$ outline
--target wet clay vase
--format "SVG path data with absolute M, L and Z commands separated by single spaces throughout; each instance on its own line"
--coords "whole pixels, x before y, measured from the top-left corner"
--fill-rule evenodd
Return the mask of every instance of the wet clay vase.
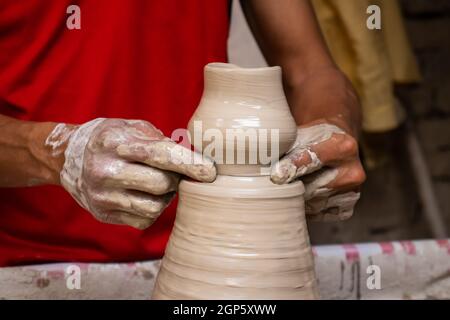
M 273 184 L 270 180 L 270 164 L 254 153 L 266 148 L 270 154 L 282 156 L 295 141 L 296 127 L 284 95 L 279 67 L 247 69 L 224 63 L 212 63 L 205 66 L 205 88 L 200 104 L 189 124 L 191 140 L 198 151 L 205 152 L 212 136 L 220 140 L 211 156 L 215 159 L 219 174 L 214 183 L 202 183 L 183 179 L 179 186 L 179 200 L 174 228 L 170 237 L 152 295 L 152 299 L 317 299 L 318 295 L 311 249 L 305 219 L 303 192 L 305 186 L 299 181 L 284 185 Z M 263 135 L 256 135 L 257 144 L 252 147 L 247 129 L 264 131 Z M 226 133 L 230 129 L 243 129 L 235 135 Z M 272 132 L 264 138 L 264 133 Z M 234 161 L 223 161 L 227 158 Z M 240 162 L 235 161 L 242 156 Z
M 215 153 L 207 155 L 216 160 L 219 175 L 261 175 L 261 169 L 269 169 L 270 165 L 260 157 L 267 156 L 276 161 L 282 154 L 286 152 L 295 141 L 297 129 L 296 124 L 292 116 L 283 90 L 280 67 L 254 68 L 241 68 L 231 64 L 221 63 L 211 63 L 205 66 L 204 74 L 205 80 L 205 88 L 199 105 L 191 119 L 188 126 L 191 136 L 191 141 L 196 149 L 206 151 L 211 139 L 216 131 L 222 140 Z M 242 155 L 244 160 L 239 162 L 238 155 Z M 274 142 L 278 145 L 271 151 Z M 256 137 L 255 141 L 249 141 L 251 137 Z M 257 159 L 251 162 L 252 156 Z M 277 141 L 271 141 L 275 137 Z

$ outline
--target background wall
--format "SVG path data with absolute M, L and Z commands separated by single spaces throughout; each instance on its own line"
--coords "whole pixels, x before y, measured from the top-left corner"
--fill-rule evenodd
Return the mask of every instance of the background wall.
M 404 86 L 396 90 L 408 113 L 426 155 L 439 205 L 445 216 L 447 228 L 450 229 L 450 0 L 402 0 L 401 3 L 408 32 L 422 72 L 423 80 L 421 84 L 412 86 Z M 371 137 L 379 147 L 386 151 L 387 157 L 381 166 L 367 171 L 368 178 L 362 190 L 362 198 L 358 204 L 353 218 L 345 222 L 325 224 L 309 224 L 311 239 L 314 244 L 396 240 L 430 238 L 431 234 L 423 213 L 422 206 L 416 192 L 416 187 L 409 164 L 410 160 L 405 152 L 404 129 L 400 128 L 388 134 Z M 251 67 L 264 66 L 265 62 L 250 32 L 240 9 L 238 1 L 233 1 L 231 32 L 229 42 L 229 56 L 231 62 L 243 66 Z
M 447 224 L 450 228 L 450 0 L 405 0 L 401 1 L 403 8 L 407 29 L 422 72 L 423 80 L 421 84 L 417 86 L 402 88 L 397 91 L 408 108 L 409 114 L 413 117 L 421 143 L 427 155 L 427 159 L 442 211 L 446 216 Z

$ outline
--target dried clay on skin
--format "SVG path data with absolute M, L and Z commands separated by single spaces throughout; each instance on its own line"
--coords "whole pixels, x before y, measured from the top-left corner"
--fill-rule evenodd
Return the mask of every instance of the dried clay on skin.
M 49 135 L 45 141 L 45 146 L 52 148 L 52 156 L 56 157 L 63 153 L 63 151 L 61 148 L 69 139 L 73 133 L 77 128 L 63 123 L 58 123 Z
M 299 177 L 312 172 L 321 168 L 322 164 L 316 153 L 310 149 L 311 147 L 317 144 L 325 141 L 331 138 L 333 134 L 346 134 L 343 130 L 334 125 L 328 124 L 320 124 L 309 127 L 297 129 L 297 137 L 295 142 L 284 158 L 278 162 L 273 166 L 271 178 L 273 182 L 279 184 L 288 183 Z M 294 160 L 302 156 L 306 152 L 312 160 L 306 165 L 298 167 L 295 165 Z
M 288 183 L 300 177 L 302 177 L 306 190 L 305 194 L 306 208 L 306 213 L 309 219 L 316 221 L 330 221 L 345 220 L 352 216 L 354 206 L 360 197 L 360 193 L 351 191 L 339 194 L 332 189 L 327 187 L 338 175 L 338 169 L 334 168 L 326 168 L 322 169 L 322 163 L 315 153 L 310 148 L 331 138 L 333 134 L 346 134 L 343 130 L 334 125 L 328 124 L 320 124 L 305 128 L 298 128 L 297 140 L 287 154 L 286 157 L 276 164 L 272 171 L 272 181 L 276 183 Z M 310 156 L 311 162 L 304 166 L 297 167 L 294 163 L 294 160 L 300 158 L 305 152 Z
M 92 133 L 99 124 L 106 119 L 98 118 L 80 126 L 72 135 L 65 151 L 65 162 L 61 174 L 61 183 L 64 187 L 84 209 L 90 210 L 85 197 L 85 196 L 81 190 L 82 186 L 81 176 L 84 162 L 84 154 L 87 143 L 88 143 Z
M 302 180 L 305 186 L 306 213 L 310 221 L 335 221 L 346 220 L 352 216 L 354 207 L 360 197 L 360 193 L 358 192 L 351 191 L 343 193 L 336 193 L 336 191 L 330 188 L 324 187 L 335 179 L 338 173 L 338 169 L 334 168 L 329 168 L 325 169 L 322 169 L 303 178 Z

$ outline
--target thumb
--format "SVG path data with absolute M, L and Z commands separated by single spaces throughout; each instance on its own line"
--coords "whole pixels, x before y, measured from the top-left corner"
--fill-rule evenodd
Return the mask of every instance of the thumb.
M 297 178 L 310 173 L 318 170 L 322 167 L 322 163 L 319 158 L 317 154 L 309 148 L 297 148 L 292 151 L 285 156 L 272 167 L 271 172 L 271 181 L 277 184 L 282 184 L 289 183 Z

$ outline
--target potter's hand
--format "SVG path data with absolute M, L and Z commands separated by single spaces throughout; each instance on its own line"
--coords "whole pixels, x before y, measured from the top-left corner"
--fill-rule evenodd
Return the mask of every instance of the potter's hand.
M 217 174 L 214 163 L 164 137 L 162 133 L 151 124 L 145 121 L 137 120 L 107 119 L 96 119 L 78 127 L 65 128 L 63 124 L 57 126 L 47 140 L 54 143 L 65 138 L 69 140 L 65 152 L 65 160 L 61 174 L 61 183 L 80 205 L 92 213 L 94 217 L 101 221 L 116 224 L 126 224 L 141 229 L 150 226 L 170 202 L 175 194 L 181 174 L 203 182 L 212 182 Z
M 298 127 L 297 138 L 291 150 L 278 162 L 272 167 L 271 180 L 278 184 L 288 183 L 300 177 L 305 184 L 306 215 L 310 220 L 327 221 L 344 220 L 349 218 L 353 213 L 353 208 L 360 196 L 357 188 L 365 179 L 365 174 L 359 159 L 357 142 L 354 138 L 335 125 L 324 123 L 310 126 Z

